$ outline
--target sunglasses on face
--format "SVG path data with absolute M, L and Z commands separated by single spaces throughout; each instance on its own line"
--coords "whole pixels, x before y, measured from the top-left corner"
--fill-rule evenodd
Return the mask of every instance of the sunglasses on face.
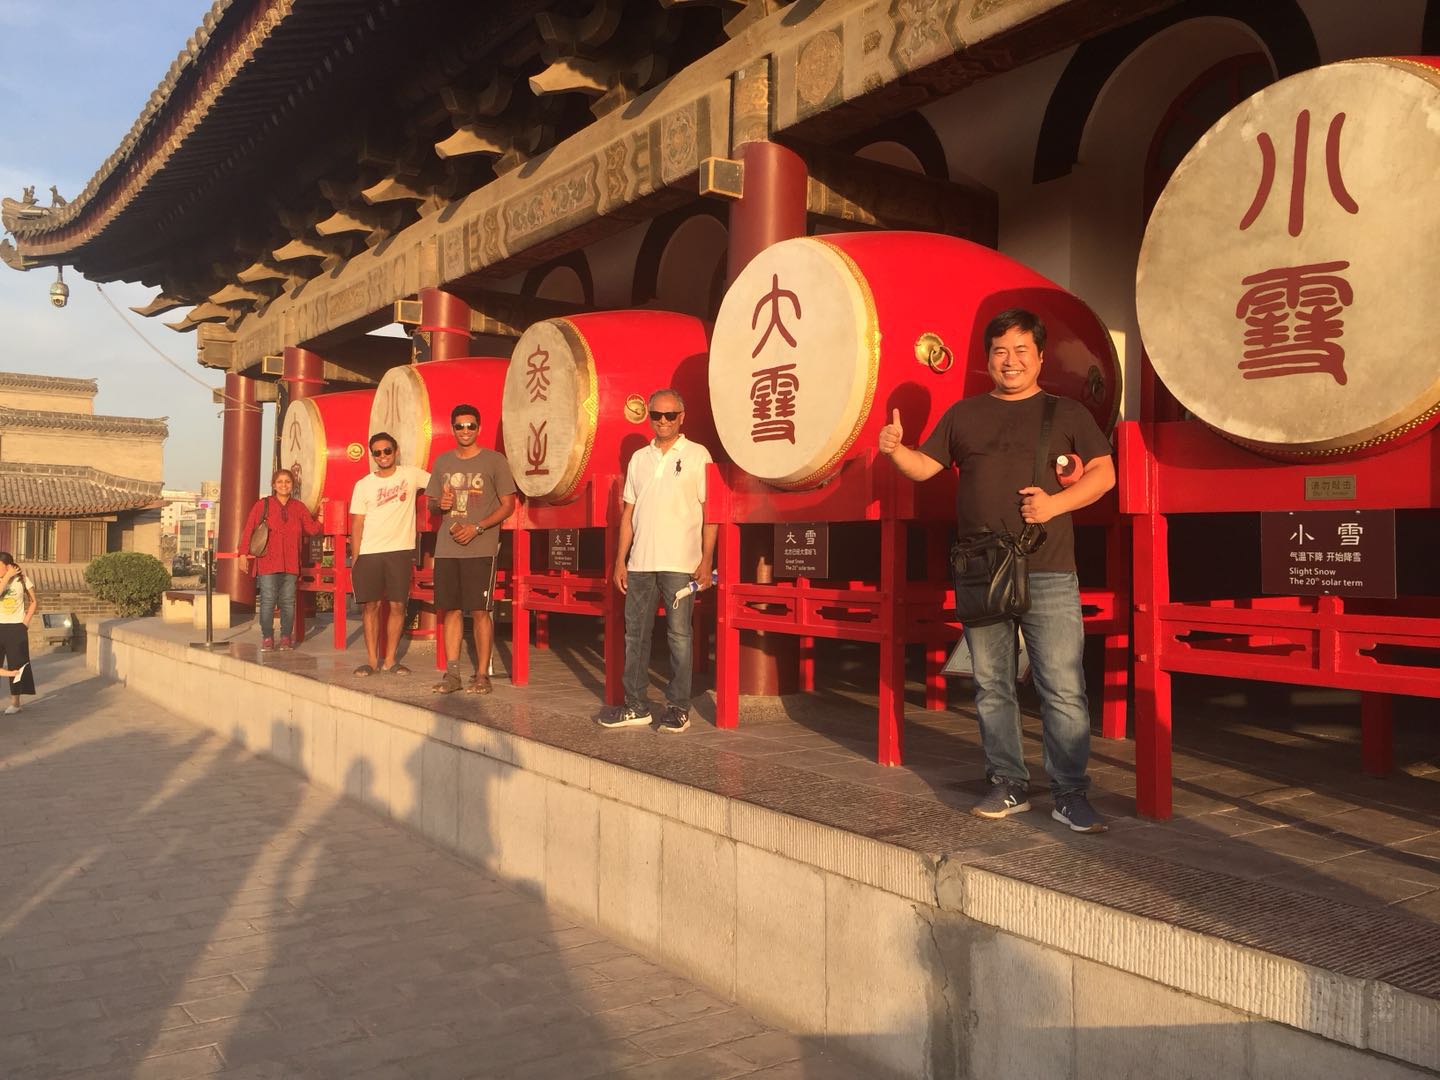
M 393 456 L 396 451 L 394 447 L 384 447 L 371 450 L 372 457 L 379 458 L 383 456 Z
M 662 411 L 650 410 L 649 417 L 651 421 L 657 421 L 664 420 L 673 422 L 681 415 L 680 411 Z
M 453 429 L 459 431 L 469 431 L 478 430 L 478 423 L 468 422 L 457 422 L 452 425 Z

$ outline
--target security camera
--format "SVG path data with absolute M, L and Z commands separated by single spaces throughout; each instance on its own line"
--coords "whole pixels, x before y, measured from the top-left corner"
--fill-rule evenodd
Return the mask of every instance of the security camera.
M 57 308 L 62 308 L 66 306 L 68 302 L 70 291 L 68 286 L 62 281 L 57 281 L 49 288 L 49 295 L 51 304 Z

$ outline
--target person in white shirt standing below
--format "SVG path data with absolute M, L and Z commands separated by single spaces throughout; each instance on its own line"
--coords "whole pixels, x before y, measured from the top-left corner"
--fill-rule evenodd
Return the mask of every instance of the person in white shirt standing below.
M 356 601 L 363 606 L 363 627 L 368 662 L 356 668 L 354 674 L 361 677 L 376 674 L 410 674 L 409 669 L 396 661 L 396 651 L 404 622 L 414 564 L 416 541 L 416 494 L 427 486 L 430 473 L 417 467 L 397 464 L 398 444 L 392 435 L 380 431 L 368 441 L 376 469 L 356 483 L 351 501 L 352 586 Z M 382 605 L 387 600 L 390 604 L 385 630 L 385 658 L 381 664 L 378 649 Z
M 686 439 L 682 432 L 685 405 L 678 391 L 664 388 L 650 395 L 649 416 L 656 438 L 647 446 L 635 452 L 628 465 L 613 578 L 625 598 L 626 654 L 624 677 L 625 705 L 619 713 L 605 715 L 597 722 L 608 728 L 649 725 L 653 720 L 649 698 L 649 662 L 657 599 L 665 608 L 672 675 L 666 690 L 666 708 L 656 724 L 659 731 L 677 733 L 688 729 L 692 674 L 692 631 L 693 591 L 677 599 L 677 595 L 694 580 L 699 590 L 710 584 L 717 527 L 704 522 L 705 468 L 713 460 L 707 449 Z
M 437 536 L 434 571 L 434 603 L 442 611 L 447 670 L 432 692 L 453 693 L 462 687 L 459 673 L 465 613 L 470 613 L 476 658 L 476 672 L 467 689 L 469 693 L 488 694 L 493 690 L 489 674 L 494 634 L 491 615 L 501 524 L 513 513 L 516 501 L 514 480 L 505 456 L 477 444 L 481 423 L 477 407 L 461 403 L 453 408 L 450 417 L 457 449 L 442 454 L 435 460 L 427 491 L 432 511 L 444 514 Z

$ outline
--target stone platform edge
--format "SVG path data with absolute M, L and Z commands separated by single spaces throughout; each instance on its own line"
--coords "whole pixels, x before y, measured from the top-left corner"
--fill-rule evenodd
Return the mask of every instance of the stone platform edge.
M 1226 1075 L 1268 1077 L 1280 1062 L 1342 1075 L 1364 1063 L 1368 1077 L 1420 1076 L 1399 1062 L 1440 1071 L 1440 1004 L 1374 980 L 1352 978 L 969 866 L 955 864 L 477 724 L 146 633 L 145 621 L 119 620 L 88 624 L 87 666 L 176 714 L 363 804 L 765 1018 L 869 1060 L 895 1076 L 952 1077 L 1024 1066 L 1063 1076 L 1112 1075 L 1113 1056 L 1083 1034 L 1097 1023 L 1133 1042 L 1143 1022 L 1160 1031 L 1164 1017 L 1201 1015 L 1191 1027 L 1245 1028 L 1244 1052 Z M 997 978 L 1027 989 L 1044 1007 L 979 992 Z M 1098 991 L 1124 1011 L 1119 1016 L 1088 1000 Z

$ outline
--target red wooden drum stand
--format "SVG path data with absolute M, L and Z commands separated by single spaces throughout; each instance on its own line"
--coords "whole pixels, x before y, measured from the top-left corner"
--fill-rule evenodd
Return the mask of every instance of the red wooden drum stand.
M 1154 424 L 1124 422 L 1117 428 L 1123 511 L 1133 519 L 1137 807 L 1143 816 L 1171 817 L 1172 674 L 1179 672 L 1361 691 L 1362 768 L 1379 776 L 1391 769 L 1390 694 L 1440 697 L 1435 663 L 1440 654 L 1440 598 L 1407 596 L 1393 601 L 1300 596 L 1248 597 L 1172 602 L 1168 520 L 1169 514 L 1237 514 L 1298 506 L 1307 478 L 1329 473 L 1354 477 L 1355 500 L 1302 502 L 1306 510 L 1435 509 L 1440 503 L 1434 477 L 1440 457 L 1440 439 L 1432 433 L 1372 456 L 1299 465 L 1261 459 L 1192 421 Z
M 715 452 L 717 442 L 711 423 L 705 381 L 708 329 L 699 319 L 663 310 L 597 312 L 535 322 L 517 342 L 504 384 L 505 451 L 524 501 L 515 537 L 512 606 L 513 682 L 527 684 L 531 611 L 536 615 L 537 647 L 548 645 L 546 619 L 549 613 L 585 614 L 604 618 L 605 701 L 612 706 L 623 702 L 624 599 L 609 580 L 616 554 L 624 471 L 632 454 L 651 440 L 646 397 L 661 386 L 680 391 L 686 406 L 685 435 Z M 531 534 L 554 529 L 604 529 L 604 566 L 586 571 L 537 569 L 532 565 Z M 700 664 L 706 651 L 702 646 L 695 654 Z
M 905 645 L 916 642 L 926 648 L 926 708 L 936 710 L 945 708 L 945 690 L 940 668 L 947 652 L 962 631 L 953 618 L 953 591 L 949 585 L 948 550 L 954 527 L 954 475 L 915 486 L 872 450 L 846 460 L 831 484 L 815 489 L 782 492 L 731 466 L 712 466 L 707 483 L 706 520 L 718 524 L 719 604 L 717 619 L 717 727 L 738 727 L 740 632 L 748 629 L 796 635 L 803 639 L 828 638 L 872 642 L 879 646 L 877 762 L 888 765 L 901 765 Z M 878 579 L 820 583 L 801 578 L 763 585 L 739 580 L 741 529 L 748 526 L 814 522 L 874 522 L 879 526 L 880 552 Z M 1128 566 L 1112 497 L 1077 517 L 1077 524 L 1104 524 L 1109 538 L 1106 581 L 1100 588 L 1081 588 L 1087 633 L 1105 635 L 1105 678 L 1102 692 L 1104 736 L 1124 737 L 1128 683 Z M 925 580 L 906 580 L 907 530 L 918 527 L 927 530 Z M 802 667 L 801 689 L 813 689 L 813 667 Z
M 1041 386 L 1084 404 L 1104 431 L 1112 426 L 1119 405 L 1120 379 L 1113 347 L 1102 323 L 1079 298 L 1001 253 L 952 237 L 929 233 L 878 232 L 791 238 L 756 255 L 726 291 L 712 337 L 709 384 L 716 429 L 734 468 L 723 469 L 706 517 L 719 525 L 722 583 L 717 714 L 721 727 L 738 721 L 738 632 L 759 629 L 801 637 L 801 688 L 814 684 L 808 642 L 817 636 L 876 642 L 881 647 L 878 761 L 900 763 L 905 643 L 924 643 L 927 652 L 926 705 L 943 708 L 944 686 L 939 673 L 946 645 L 960 632 L 944 615 L 949 590 L 948 547 L 954 528 L 954 475 L 916 488 L 875 456 L 878 431 L 898 412 L 912 443 L 932 430 L 951 402 L 992 389 L 982 332 L 989 319 L 1013 306 L 1040 313 L 1050 331 Z M 878 581 L 759 584 L 737 580 L 741 526 L 815 522 L 875 522 L 879 527 Z M 1092 626 L 1113 640 L 1107 735 L 1124 729 L 1122 654 L 1126 589 L 1123 560 L 1113 558 Z M 906 559 L 910 527 L 927 529 L 927 581 L 907 582 Z

